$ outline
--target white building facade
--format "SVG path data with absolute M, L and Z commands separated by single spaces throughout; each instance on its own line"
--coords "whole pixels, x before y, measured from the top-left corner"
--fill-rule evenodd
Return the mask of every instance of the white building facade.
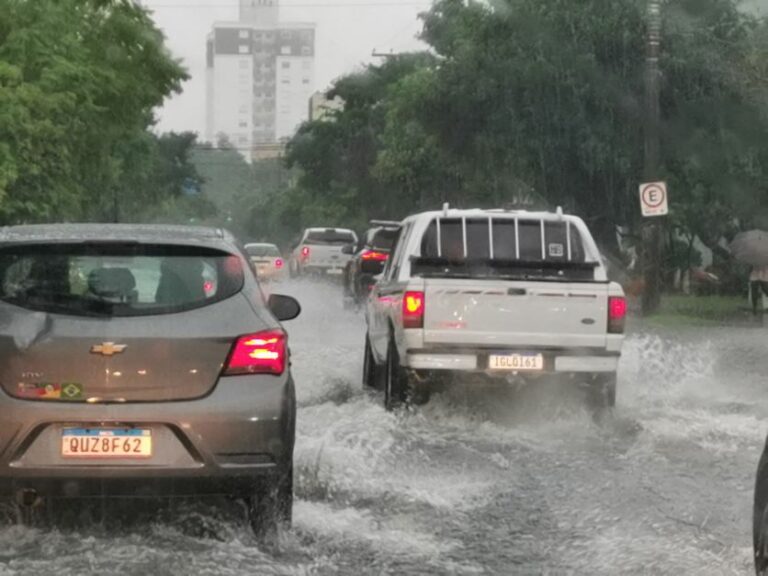
M 223 135 L 238 149 L 246 151 L 262 145 L 270 145 L 290 138 L 302 122 L 308 118 L 307 101 L 313 91 L 314 82 L 315 30 L 313 24 L 279 22 L 277 0 L 240 0 L 240 22 L 215 24 L 207 40 L 207 118 L 206 140 L 216 143 Z

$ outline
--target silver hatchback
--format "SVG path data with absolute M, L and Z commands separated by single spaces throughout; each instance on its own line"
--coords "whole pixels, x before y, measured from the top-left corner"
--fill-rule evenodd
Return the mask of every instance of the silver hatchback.
M 287 336 L 280 323 L 299 315 L 299 303 L 286 296 L 263 297 L 248 256 L 230 234 L 219 230 L 187 227 L 122 225 L 40 225 L 0 229 L 0 495 L 26 505 L 46 499 L 104 496 L 178 496 L 224 494 L 246 498 L 254 530 L 264 533 L 290 521 L 292 504 L 292 464 L 296 410 Z

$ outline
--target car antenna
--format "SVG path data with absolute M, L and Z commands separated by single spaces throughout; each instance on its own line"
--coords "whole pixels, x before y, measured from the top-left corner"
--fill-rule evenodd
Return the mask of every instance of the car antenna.
M 443 208 L 443 217 L 447 217 L 450 206 L 448 202 L 445 202 L 443 205 L 442 210 Z
M 557 206 L 556 211 L 556 215 L 557 215 L 559 220 L 562 220 L 563 218 L 563 210 L 561 206 Z

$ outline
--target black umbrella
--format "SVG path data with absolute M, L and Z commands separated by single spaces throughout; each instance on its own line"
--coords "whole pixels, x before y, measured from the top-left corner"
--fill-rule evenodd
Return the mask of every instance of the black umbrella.
M 738 260 L 744 263 L 754 266 L 768 266 L 768 232 L 761 230 L 750 230 L 750 231 L 739 233 L 734 239 L 729 246 L 732 255 Z

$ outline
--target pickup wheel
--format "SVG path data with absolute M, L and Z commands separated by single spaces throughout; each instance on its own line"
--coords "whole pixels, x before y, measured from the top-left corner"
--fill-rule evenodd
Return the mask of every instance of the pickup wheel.
M 405 403 L 407 397 L 408 381 L 408 374 L 400 364 L 399 356 L 396 345 L 393 338 L 391 338 L 388 346 L 386 367 L 385 372 L 385 406 L 386 410 L 391 411 Z
M 603 410 L 615 407 L 616 399 L 617 377 L 616 372 L 612 373 L 602 373 L 594 374 L 588 392 L 587 400 L 589 407 L 595 410 Z
M 380 370 L 374 359 L 368 334 L 366 333 L 363 370 L 363 386 L 367 388 L 378 388 L 380 379 Z

